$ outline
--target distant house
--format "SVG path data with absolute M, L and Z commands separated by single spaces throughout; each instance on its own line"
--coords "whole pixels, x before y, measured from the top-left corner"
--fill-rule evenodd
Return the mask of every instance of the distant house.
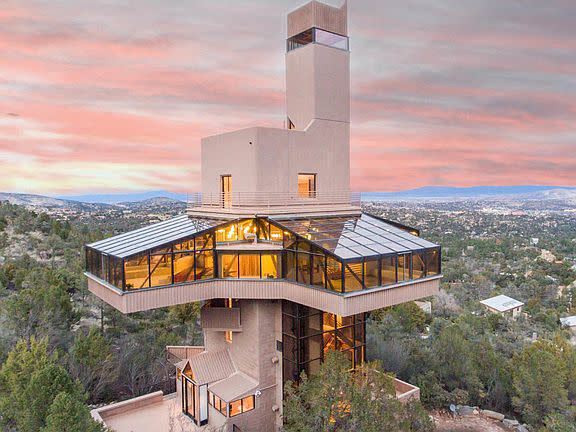
M 517 317 L 522 311 L 524 303 L 507 296 L 503 295 L 499 295 L 479 302 L 489 310 L 489 311 L 503 315 L 510 315 L 513 317 Z
M 576 331 L 576 316 L 572 316 L 568 317 L 560 318 L 560 322 L 562 326 L 571 329 L 572 331 Z

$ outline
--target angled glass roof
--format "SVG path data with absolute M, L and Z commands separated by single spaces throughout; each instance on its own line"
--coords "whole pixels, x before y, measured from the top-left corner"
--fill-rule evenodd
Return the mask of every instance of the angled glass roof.
M 223 220 L 215 219 L 194 219 L 184 215 L 178 217 L 106 239 L 87 245 L 87 247 L 98 250 L 99 252 L 121 258 L 128 257 L 166 244 L 171 242 L 185 238 L 214 227 L 224 222 Z
M 344 260 L 351 260 L 389 254 L 398 254 L 437 247 L 439 246 L 408 232 L 408 227 L 402 228 L 380 218 L 366 214 L 358 216 L 281 219 L 270 219 L 283 228 L 298 235 Z M 197 234 L 231 222 L 219 219 L 193 218 L 185 215 L 87 245 L 89 247 L 102 253 L 120 258 L 126 258 Z
M 323 248 L 343 259 L 352 259 L 380 255 L 401 253 L 430 248 L 434 248 L 439 246 L 410 233 L 406 230 L 393 225 L 379 218 L 366 214 L 360 216 L 319 218 L 278 219 L 277 223 Z

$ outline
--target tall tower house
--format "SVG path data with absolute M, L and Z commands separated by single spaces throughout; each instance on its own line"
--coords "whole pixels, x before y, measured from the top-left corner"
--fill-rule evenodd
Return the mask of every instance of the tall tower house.
M 283 129 L 255 127 L 202 139 L 202 192 L 193 196 L 186 215 L 104 240 L 86 246 L 86 274 L 91 292 L 124 314 L 192 302 L 202 302 L 201 322 L 204 336 L 203 347 L 169 347 L 168 351 L 175 361 L 178 408 L 190 425 L 218 425 L 229 431 L 275 431 L 282 426 L 283 385 L 289 380 L 297 381 L 301 372 L 315 374 L 328 350 L 339 350 L 348 356 L 352 369 L 366 360 L 366 319 L 373 310 L 437 294 L 441 277 L 440 246 L 422 239 L 417 229 L 361 212 L 360 195 L 350 191 L 350 57 L 346 3 L 339 8 L 313 1 L 288 14 L 286 53 L 287 127 Z M 417 389 L 398 381 L 398 395 L 417 395 Z M 114 427 L 118 418 L 113 415 L 102 420 Z

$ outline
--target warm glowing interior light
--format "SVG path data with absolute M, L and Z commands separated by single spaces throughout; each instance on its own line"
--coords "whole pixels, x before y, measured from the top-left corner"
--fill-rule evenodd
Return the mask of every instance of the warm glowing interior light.
M 233 225 L 231 225 L 230 229 L 227 236 L 229 238 L 227 239 L 232 239 L 234 237 L 235 231 L 235 226 Z

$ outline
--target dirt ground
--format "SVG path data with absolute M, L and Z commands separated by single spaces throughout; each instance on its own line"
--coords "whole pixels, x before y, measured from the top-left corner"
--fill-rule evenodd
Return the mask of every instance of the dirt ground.
M 500 422 L 494 421 L 477 415 L 464 417 L 453 419 L 447 415 L 434 415 L 437 426 L 437 432 L 501 432 L 506 430 L 501 426 Z

